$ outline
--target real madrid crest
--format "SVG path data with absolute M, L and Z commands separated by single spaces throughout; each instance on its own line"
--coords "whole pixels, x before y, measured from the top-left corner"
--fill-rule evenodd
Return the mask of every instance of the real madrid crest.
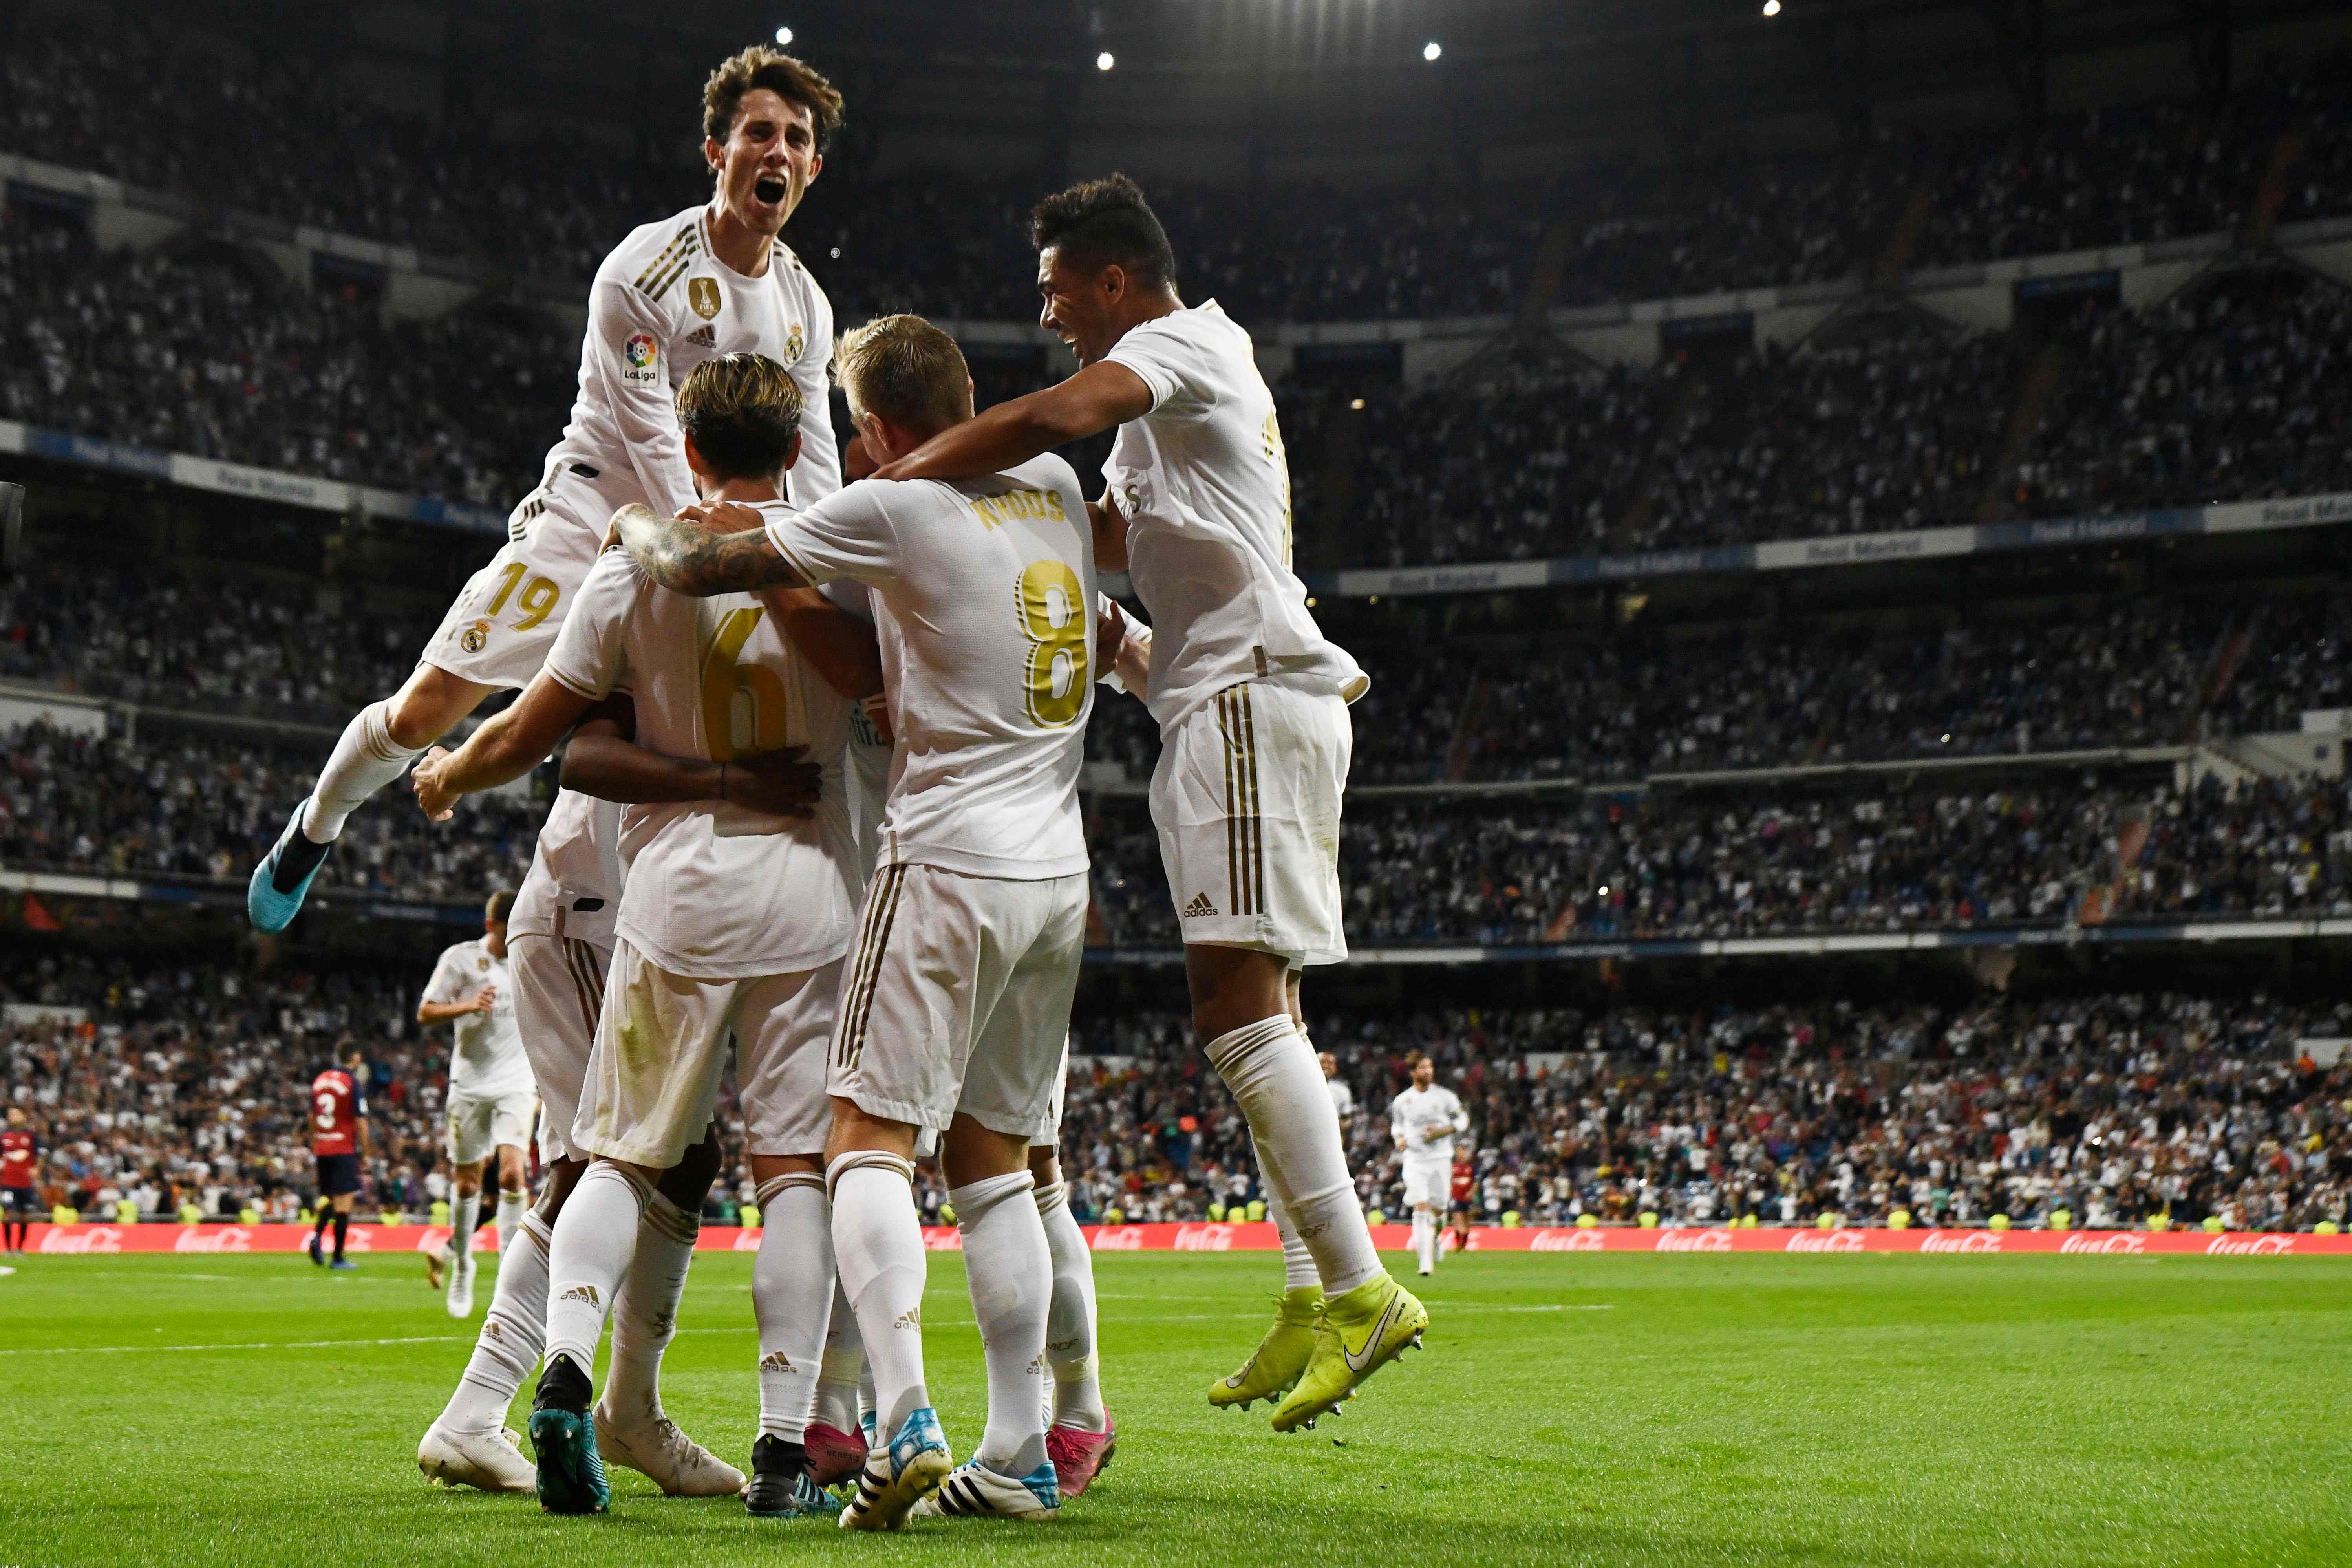
M 707 277 L 693 277 L 688 280 L 688 300 L 692 309 L 706 321 L 714 320 L 721 307 L 721 298 L 716 280 Z
M 796 362 L 801 355 L 804 342 L 803 324 L 794 321 L 790 328 L 786 344 L 788 361 Z
M 486 620 L 478 620 L 462 633 L 459 638 L 460 647 L 468 654 L 478 654 L 486 645 L 489 629 L 489 622 Z

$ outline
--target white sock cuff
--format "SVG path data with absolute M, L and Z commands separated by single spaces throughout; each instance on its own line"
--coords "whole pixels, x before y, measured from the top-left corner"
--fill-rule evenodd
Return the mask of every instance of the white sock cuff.
M 699 1215 L 687 1212 L 657 1191 L 651 1191 L 641 1209 L 641 1223 L 675 1241 L 690 1246 L 698 1239 L 700 1226 Z
M 1220 1073 L 1228 1076 L 1246 1059 L 1263 1049 L 1300 1038 L 1292 1017 L 1286 1012 L 1235 1029 L 1207 1043 L 1203 1051 Z
M 616 1183 L 625 1187 L 632 1195 L 641 1217 L 657 1195 L 650 1184 L 635 1172 L 621 1164 L 599 1159 L 592 1163 L 573 1189 L 575 1196 L 582 1186 L 591 1182 Z
M 787 1190 L 799 1187 L 813 1188 L 822 1193 L 826 1185 L 826 1178 L 823 1173 L 809 1172 L 792 1172 L 771 1177 L 758 1185 L 755 1196 L 758 1205 L 763 1213 Z
M 1034 1200 L 1041 1215 L 1048 1215 L 1067 1203 L 1068 1192 L 1066 1182 L 1056 1182 L 1035 1187 L 1034 1194 Z
M 1025 1168 L 950 1189 L 948 1198 L 955 1211 L 959 1228 L 967 1233 L 999 1204 L 1034 1189 L 1034 1174 Z
M 411 749 L 400 746 L 394 741 L 389 729 L 389 700 L 379 700 L 362 712 L 363 743 L 370 755 L 385 763 L 400 763 L 420 755 L 423 749 Z
M 879 1151 L 853 1151 L 840 1155 L 828 1164 L 824 1176 L 825 1192 L 829 1201 L 835 1201 L 840 1181 L 852 1170 L 873 1169 L 896 1174 L 912 1185 L 915 1166 L 911 1161 Z
M 544 1254 L 551 1249 L 552 1226 L 534 1209 L 526 1212 L 518 1227 L 520 1233 L 527 1236 L 536 1243 Z

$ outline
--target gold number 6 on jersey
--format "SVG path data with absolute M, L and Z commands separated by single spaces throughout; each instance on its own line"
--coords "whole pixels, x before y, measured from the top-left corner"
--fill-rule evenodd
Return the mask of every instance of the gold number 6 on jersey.
M 1028 715 L 1042 728 L 1060 728 L 1073 723 L 1083 710 L 1090 679 L 1087 614 L 1077 575 L 1066 562 L 1046 558 L 1026 565 L 1016 581 L 1016 599 L 1024 634 L 1032 644 L 1027 665 L 1025 698 Z
M 711 762 L 728 763 L 741 755 L 777 750 L 786 743 L 788 720 L 786 689 L 777 673 L 762 665 L 736 663 L 764 612 L 761 608 L 730 610 L 719 624 L 701 667 L 700 692 L 704 735 Z M 740 746 L 736 743 L 738 696 L 749 702 L 749 722 L 740 729 L 749 742 Z

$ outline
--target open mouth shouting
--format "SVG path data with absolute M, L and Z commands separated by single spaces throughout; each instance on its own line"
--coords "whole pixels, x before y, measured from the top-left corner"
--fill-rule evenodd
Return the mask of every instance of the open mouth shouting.
M 753 192 L 756 199 L 764 205 L 779 205 L 785 200 L 789 188 L 786 179 L 780 174 L 762 174 L 754 180 Z

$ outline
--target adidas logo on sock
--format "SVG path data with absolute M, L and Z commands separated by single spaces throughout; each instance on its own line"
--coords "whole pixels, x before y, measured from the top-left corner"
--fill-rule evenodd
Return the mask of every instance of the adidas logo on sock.
M 560 1297 L 559 1300 L 579 1300 L 593 1308 L 601 1308 L 600 1299 L 594 1286 L 582 1285 L 567 1290 Z
M 779 1350 L 771 1352 L 761 1361 L 759 1370 L 790 1373 L 795 1371 L 785 1352 Z
M 899 1316 L 894 1324 L 894 1328 L 920 1331 L 919 1307 L 909 1309 Z
M 1181 912 L 1181 919 L 1188 919 L 1216 916 L 1220 911 L 1208 899 L 1204 891 L 1196 894 L 1193 900 L 1184 907 Z

